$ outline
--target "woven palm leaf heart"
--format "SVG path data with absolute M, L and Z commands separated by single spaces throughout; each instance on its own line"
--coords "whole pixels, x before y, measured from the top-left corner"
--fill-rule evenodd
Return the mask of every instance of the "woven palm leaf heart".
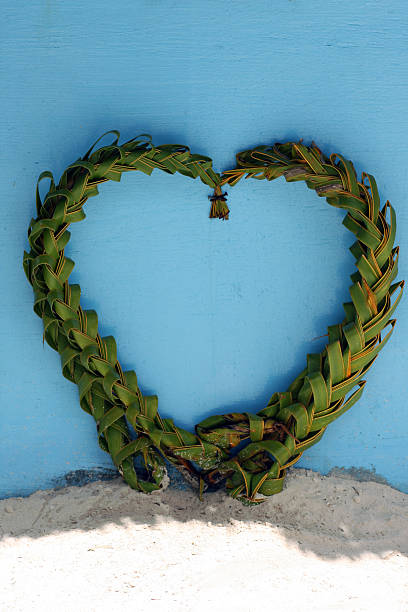
M 397 274 L 398 247 L 394 247 L 396 224 L 395 212 L 388 200 L 381 209 L 376 181 L 372 175 L 363 173 L 360 182 L 351 162 L 336 153 L 327 158 L 315 144 L 306 147 L 301 141 L 257 147 L 237 154 L 237 167 L 219 174 L 214 171 L 211 158 L 191 153 L 185 145 L 154 146 L 148 136 L 143 135 L 119 145 L 119 132 L 113 131 L 115 138 L 112 144 L 93 151 L 99 139 L 84 156 L 68 166 L 56 186 L 51 172 L 43 172 L 38 179 L 36 194 L 37 217 L 31 220 L 28 232 L 30 251 L 24 253 L 23 264 L 26 275 L 34 290 L 34 311 L 43 320 L 45 341 L 60 354 L 63 375 L 78 386 L 80 407 L 95 418 L 100 448 L 110 454 L 117 469 L 130 487 L 145 492 L 160 489 L 166 470 L 165 458 L 197 485 L 200 492 L 225 482 L 229 494 L 247 504 L 255 504 L 282 490 L 286 469 L 296 463 L 304 451 L 321 439 L 328 425 L 352 407 L 363 394 L 366 373 L 391 336 L 396 321 L 392 316 L 402 296 L 403 281 L 394 282 Z M 158 414 L 158 396 L 142 396 L 135 371 L 122 371 L 114 338 L 99 336 L 97 312 L 80 308 L 80 286 L 67 282 L 75 263 L 64 254 L 70 237 L 69 226 L 86 218 L 83 207 L 89 197 L 98 195 L 98 185 L 109 180 L 119 181 L 123 172 L 139 171 L 150 175 L 154 169 L 198 179 L 213 189 L 210 217 L 228 219 L 229 212 L 223 185 L 235 186 L 243 177 L 272 180 L 282 176 L 289 182 L 303 181 L 329 204 L 345 210 L 344 226 L 357 237 L 350 250 L 356 261 L 356 272 L 351 275 L 350 302 L 344 303 L 345 317 L 342 323 L 328 327 L 328 342 L 321 354 L 308 354 L 306 366 L 285 392 L 274 393 L 266 406 L 256 413 L 233 413 L 209 417 L 197 424 L 193 433 L 178 427 L 171 418 L 163 418 Z M 39 181 L 50 179 L 49 191 L 42 202 L 39 193 Z M 142 477 L 136 463 L 141 461 L 144 467 Z

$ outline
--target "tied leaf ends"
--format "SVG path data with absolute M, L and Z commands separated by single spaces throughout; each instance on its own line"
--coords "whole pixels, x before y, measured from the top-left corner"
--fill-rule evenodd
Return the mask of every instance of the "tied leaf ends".
M 226 200 L 227 192 L 222 193 L 220 185 L 216 185 L 212 196 L 208 196 L 211 202 L 211 208 L 209 218 L 217 218 L 225 220 L 229 220 L 229 209 Z

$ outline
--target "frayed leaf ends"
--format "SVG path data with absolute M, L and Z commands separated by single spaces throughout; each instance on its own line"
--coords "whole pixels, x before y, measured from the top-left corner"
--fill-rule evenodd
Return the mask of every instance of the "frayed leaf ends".
M 229 220 L 229 209 L 226 200 L 227 192 L 222 193 L 221 189 L 219 185 L 217 185 L 214 190 L 214 195 L 208 197 L 211 201 L 211 208 L 209 218 L 217 218 L 225 220 Z

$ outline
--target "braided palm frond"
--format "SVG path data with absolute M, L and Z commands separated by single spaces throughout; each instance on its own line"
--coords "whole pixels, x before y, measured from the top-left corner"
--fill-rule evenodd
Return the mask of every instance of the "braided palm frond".
M 167 459 L 202 490 L 225 481 L 229 494 L 245 503 L 254 504 L 282 490 L 286 469 L 297 461 L 305 450 L 320 440 L 327 426 L 356 403 L 363 393 L 366 373 L 391 336 L 396 321 L 391 318 L 401 298 L 404 282 L 394 282 L 397 273 L 398 247 L 394 247 L 396 222 L 394 210 L 387 201 L 382 210 L 374 176 L 364 173 L 359 183 L 352 163 L 339 155 L 324 156 L 315 144 L 308 148 L 300 142 L 257 147 L 237 154 L 237 167 L 220 175 L 213 170 L 211 158 L 191 153 L 184 145 L 154 146 L 146 134 L 118 145 L 119 133 L 115 132 L 116 138 L 112 144 L 91 152 L 98 140 L 85 155 L 66 169 L 57 186 L 50 172 L 40 174 L 36 191 L 37 217 L 31 221 L 28 233 L 30 252 L 24 252 L 23 267 L 34 292 L 34 311 L 43 320 L 45 341 L 60 354 L 63 375 L 78 386 L 80 407 L 95 418 L 100 448 L 109 453 L 123 478 L 131 487 L 148 493 L 161 487 Z M 351 248 L 358 269 L 352 276 L 351 301 L 344 304 L 345 320 L 328 328 L 328 345 L 321 353 L 308 355 L 306 367 L 284 393 L 274 393 L 267 405 L 256 414 L 236 413 L 209 417 L 198 424 L 194 434 L 178 427 L 172 419 L 159 416 L 157 396 L 142 396 L 134 370 L 123 372 L 118 360 L 115 339 L 111 336 L 101 337 L 98 332 L 98 319 L 95 311 L 80 308 L 80 286 L 67 282 L 75 263 L 63 254 L 70 237 L 68 226 L 85 218 L 83 207 L 88 198 L 98 194 L 98 185 L 109 180 L 119 181 L 122 173 L 135 170 L 150 174 L 155 168 L 171 174 L 178 172 L 190 178 L 197 178 L 215 190 L 210 216 L 227 219 L 229 211 L 220 187 L 225 184 L 234 185 L 243 177 L 272 180 L 283 175 L 288 182 L 303 180 L 331 205 L 347 211 L 343 224 L 358 238 Z M 49 191 L 42 202 L 38 185 L 45 177 L 51 181 Z M 146 469 L 142 479 L 135 468 L 135 457 L 141 458 Z M 247 445 L 234 455 L 234 449 L 243 442 Z

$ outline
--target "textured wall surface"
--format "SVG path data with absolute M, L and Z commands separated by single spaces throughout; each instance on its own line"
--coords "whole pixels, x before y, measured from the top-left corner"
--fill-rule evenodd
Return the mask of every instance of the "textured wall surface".
M 127 1 L 94 3 L 20 0 L 3 4 L 1 46 L 2 113 L 0 123 L 2 154 L 0 190 L 2 206 L 0 253 L 2 289 L 0 304 L 1 392 L 0 497 L 24 494 L 50 486 L 67 473 L 112 467 L 111 457 L 98 448 L 94 419 L 80 409 L 77 388 L 62 377 L 58 355 L 42 342 L 42 324 L 32 311 L 32 291 L 23 274 L 22 259 L 29 219 L 35 214 L 34 189 L 38 173 L 49 168 L 57 178 L 67 165 L 82 155 L 97 137 L 108 129 L 119 128 L 124 141 L 141 132 L 151 132 L 154 143 L 179 142 L 213 158 L 216 170 L 232 167 L 236 152 L 256 145 L 303 138 L 307 145 L 312 139 L 327 153 L 338 152 L 353 160 L 359 173 L 364 169 L 376 176 L 383 204 L 388 198 L 398 213 L 397 243 L 401 246 L 399 279 L 408 278 L 407 147 L 407 14 L 405 1 L 307 0 L 243 2 Z M 158 394 L 160 412 L 188 428 L 209 414 L 261 410 L 274 391 L 283 391 L 304 366 L 307 353 L 322 350 L 327 325 L 341 321 L 354 266 L 348 249 L 354 238 L 340 225 L 344 215 L 299 183 L 245 181 L 229 191 L 230 221 L 208 220 L 210 191 L 199 181 L 154 172 L 152 176 L 125 174 L 120 184 L 108 183 L 86 205 L 87 221 L 73 227 L 67 254 L 77 263 L 70 281 L 81 283 L 83 306 L 98 311 L 101 333 L 115 335 L 122 365 L 137 372 L 142 392 Z M 299 465 L 326 473 L 334 467 L 375 472 L 403 491 L 408 491 L 407 344 L 408 310 L 405 298 L 398 307 L 395 334 L 370 371 L 362 401 L 329 427 L 322 441 L 305 453 Z

